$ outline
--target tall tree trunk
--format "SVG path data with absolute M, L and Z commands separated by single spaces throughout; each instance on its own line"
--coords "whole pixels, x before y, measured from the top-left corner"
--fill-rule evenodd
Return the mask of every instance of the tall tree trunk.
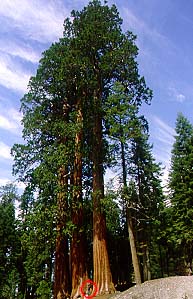
M 59 171 L 59 181 L 58 204 L 58 212 L 57 235 L 56 240 L 55 263 L 54 286 L 54 299 L 63 299 L 69 297 L 70 288 L 69 265 L 69 259 L 68 250 L 69 252 L 68 243 L 68 238 L 64 234 L 63 229 L 64 231 L 66 223 L 67 203 L 67 188 L 68 184 L 67 169 L 61 167 Z
M 18 293 L 23 295 L 24 299 L 25 298 L 27 290 L 27 275 L 25 269 L 24 263 L 26 259 L 26 252 L 21 246 L 21 253 L 19 257 L 18 256 L 17 264 L 17 268 L 19 275 L 18 292 Z M 24 231 L 26 231 L 26 228 L 24 228 Z M 24 219 L 23 221 L 25 221 Z
M 143 253 L 143 280 L 146 281 L 151 280 L 150 262 L 149 253 L 149 251 L 148 244 L 144 242 L 143 245 L 142 249 Z
M 133 225 L 132 217 L 130 211 L 130 207 L 128 207 L 128 203 L 125 198 L 127 223 L 128 227 L 129 239 L 131 251 L 133 267 L 134 269 L 135 280 L 136 284 L 141 284 L 141 276 L 139 264 L 136 247 L 135 240 Z M 124 192 L 126 193 L 128 189 L 127 182 L 127 174 L 126 167 L 125 154 L 125 150 L 123 142 L 121 142 L 121 154 L 122 164 L 123 180 Z
M 136 284 L 141 284 L 141 277 L 139 264 L 136 247 L 135 242 L 135 237 L 133 231 L 133 225 L 132 218 L 130 212 L 130 210 L 127 206 L 127 221 L 129 237 L 130 246 L 131 250 L 132 260 L 134 270 L 135 280 Z
M 87 279 L 86 266 L 86 260 L 85 256 L 86 256 L 84 232 L 83 225 L 83 217 L 82 194 L 82 145 L 82 133 L 83 118 L 80 104 L 80 100 L 77 105 L 77 125 L 81 127 L 79 127 L 75 137 L 75 156 L 73 174 L 73 189 L 72 212 L 72 221 L 74 228 L 71 245 L 71 258 L 72 280 L 72 287 L 71 298 L 76 298 L 81 296 L 80 287 L 83 281 Z
M 161 273 L 161 277 L 164 277 L 164 271 L 165 273 L 164 268 L 162 254 L 162 249 L 160 244 L 158 245 L 159 251 L 159 259 L 160 263 L 159 261 Z
M 94 281 L 97 285 L 98 289 L 98 294 L 112 293 L 115 292 L 114 285 L 112 281 L 112 277 L 109 262 L 106 240 L 106 223 L 105 216 L 101 209 L 101 201 L 104 197 L 104 189 L 103 166 L 103 153 L 102 130 L 102 120 L 100 114 L 100 108 L 101 104 L 100 102 L 100 98 L 94 97 L 94 105 L 95 109 L 93 117 L 94 117 L 93 138 L 93 188 L 93 252 L 94 274 Z
M 170 276 L 170 272 L 169 263 L 170 257 L 168 247 L 166 250 L 166 270 L 168 277 Z

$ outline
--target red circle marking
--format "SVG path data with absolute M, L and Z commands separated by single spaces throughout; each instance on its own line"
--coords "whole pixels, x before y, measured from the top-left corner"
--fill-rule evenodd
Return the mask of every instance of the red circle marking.
M 89 279 L 88 279 L 84 281 L 80 287 L 80 291 L 82 296 L 88 299 L 90 299 L 96 296 L 98 291 L 97 286 L 97 284 L 91 280 Z M 93 285 L 94 289 L 93 287 L 93 291 L 91 295 L 90 296 L 85 294 L 84 289 L 84 288 L 88 283 Z

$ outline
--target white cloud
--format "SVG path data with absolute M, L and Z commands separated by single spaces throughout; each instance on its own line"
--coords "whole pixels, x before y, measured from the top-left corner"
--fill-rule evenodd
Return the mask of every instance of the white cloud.
M 39 52 L 37 52 L 29 46 L 25 45 L 19 45 L 17 40 L 17 42 L 10 41 L 12 40 L 1 39 L 0 42 L 0 51 L 4 53 L 4 54 L 6 53 L 12 56 L 17 56 L 33 63 L 37 63 L 40 59 L 41 56 Z
M 177 94 L 176 98 L 178 102 L 179 102 L 183 103 L 186 97 L 182 94 Z
M 11 183 L 10 179 L 6 178 L 0 178 L 0 186 L 4 186 L 9 183 Z
M 11 154 L 10 155 L 11 148 L 9 146 L 2 142 L 0 142 L 0 158 L 8 159 L 12 159 Z
M 12 122 L 4 116 L 2 115 L 0 115 L 0 127 L 7 130 L 12 130 L 16 128 L 14 127 L 16 127 L 14 122 Z
M 21 34 L 29 39 L 31 39 L 42 42 L 49 42 L 61 36 L 63 31 L 63 24 L 64 18 L 69 14 L 60 0 L 56 1 L 47 1 L 39 0 L 41 1 L 29 0 L 11 0 L 1 0 L 0 11 L 0 15 L 9 19 L 10 19 L 10 23 L 17 31 L 23 33 Z
M 0 56 L 0 84 L 6 87 L 6 88 L 18 91 L 22 93 L 26 92 L 28 83 L 30 78 L 31 74 L 23 72 L 25 71 L 21 69 L 17 66 L 14 66 L 13 63 L 10 58 L 6 55 L 2 56 Z
M 154 126 L 155 124 L 154 131 L 154 137 L 163 143 L 168 144 L 166 145 L 172 146 L 172 145 L 174 141 L 175 130 L 163 121 L 158 117 L 157 116 L 153 116 Z
M 21 93 L 22 94 L 26 92 L 31 72 L 25 70 L 14 57 L 19 57 L 33 63 L 37 63 L 41 56 L 41 50 L 32 46 L 31 41 L 37 41 L 43 43 L 52 42 L 62 36 L 64 19 L 67 15 L 67 11 L 63 5 L 61 0 L 56 1 L 46 1 L 42 0 L 38 1 L 32 0 L 30 1 L 26 0 L 22 0 L 22 5 L 20 0 L 1 0 L 0 7 L 0 18 L 4 17 L 9 27 L 8 32 L 14 32 L 14 40 L 3 34 L 0 43 L 0 84 L 5 87 Z
M 175 87 L 170 87 L 168 89 L 169 91 L 169 95 L 173 101 L 180 102 L 178 103 L 183 103 L 186 99 L 185 95 L 177 90 Z
M 22 129 L 21 123 L 22 115 L 20 112 L 13 108 L 12 108 L 5 111 L 4 109 L 1 109 L 1 112 L 3 112 L 3 114 L 0 114 L 0 128 L 11 132 L 13 133 L 20 134 Z
M 165 194 L 166 195 L 168 195 L 169 189 L 168 182 L 169 184 L 169 168 L 166 167 L 163 171 L 162 179 L 162 183 L 163 191 Z

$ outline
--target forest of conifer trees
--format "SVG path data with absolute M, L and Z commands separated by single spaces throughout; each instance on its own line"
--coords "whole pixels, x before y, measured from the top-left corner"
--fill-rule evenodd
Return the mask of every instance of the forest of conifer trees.
M 162 175 L 163 167 L 154 160 L 147 119 L 141 112 L 141 106 L 150 104 L 154 94 L 146 84 L 144 77 L 139 74 L 137 59 L 138 51 L 136 44 L 136 36 L 129 31 L 123 32 L 122 21 L 115 5 L 102 4 L 97 0 L 92 0 L 82 11 L 72 11 L 71 17 L 65 19 L 63 36 L 47 50 L 43 53 L 35 76 L 30 79 L 27 92 L 21 100 L 23 132 L 23 144 L 13 144 L 12 155 L 14 159 L 13 172 L 17 180 L 25 184 L 25 191 L 19 195 L 17 189 L 12 183 L 0 188 L 0 299 L 22 299 L 51 298 L 58 299 L 82 297 L 80 286 L 89 278 L 96 283 L 98 295 L 122 291 L 133 285 L 157 278 L 175 275 L 190 275 L 192 270 L 193 247 L 193 125 L 181 114 L 177 116 L 175 139 L 172 151 L 171 166 L 167 186 L 167 193 L 163 191 Z M 105 178 L 111 170 L 115 175 L 105 184 Z

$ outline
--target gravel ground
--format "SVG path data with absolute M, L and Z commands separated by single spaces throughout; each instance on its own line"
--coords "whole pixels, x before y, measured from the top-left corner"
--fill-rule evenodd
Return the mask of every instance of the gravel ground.
M 144 283 L 142 285 L 133 287 L 124 292 L 112 295 L 109 295 L 108 299 L 193 299 L 193 276 L 177 276 L 175 277 L 171 277 L 159 279 L 152 280 Z M 108 297 L 104 298 L 105 299 Z

